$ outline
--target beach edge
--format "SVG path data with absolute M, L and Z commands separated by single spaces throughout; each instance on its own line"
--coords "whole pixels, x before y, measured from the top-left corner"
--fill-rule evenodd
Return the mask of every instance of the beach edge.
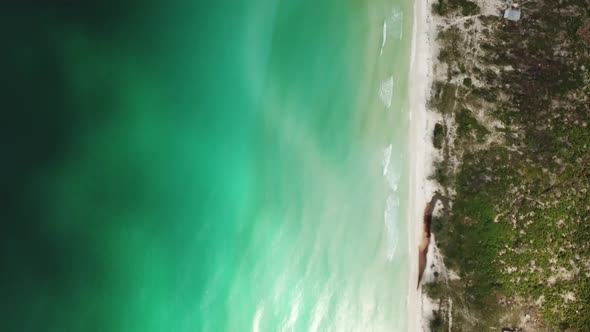
M 424 207 L 434 190 L 427 179 L 433 160 L 433 152 L 429 134 L 434 126 L 433 118 L 426 109 L 432 81 L 433 60 L 431 52 L 431 45 L 433 41 L 433 30 L 431 24 L 430 1 L 414 1 L 413 26 L 409 80 L 409 147 L 410 159 L 409 200 L 408 221 L 409 253 L 410 257 L 408 307 L 408 332 L 419 332 L 426 331 L 429 313 L 424 310 L 425 305 L 429 307 L 428 303 L 425 303 L 421 288 L 416 288 L 418 276 L 418 248 L 422 235 L 422 220 Z

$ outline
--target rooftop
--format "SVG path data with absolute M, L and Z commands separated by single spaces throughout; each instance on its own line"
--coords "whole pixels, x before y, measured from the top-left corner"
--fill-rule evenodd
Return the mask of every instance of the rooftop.
M 513 21 L 517 21 L 520 19 L 521 15 L 521 9 L 517 6 L 513 6 L 505 10 L 504 17 L 504 18 Z

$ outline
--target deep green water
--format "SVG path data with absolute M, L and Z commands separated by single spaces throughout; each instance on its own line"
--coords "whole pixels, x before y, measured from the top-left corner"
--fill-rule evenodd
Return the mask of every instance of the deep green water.
M 5 6 L 0 12 L 4 50 L 2 56 L 4 102 L 0 127 L 2 207 L 0 299 L 0 331 L 405 331 L 408 272 L 406 215 L 407 197 L 407 78 L 411 32 L 411 3 L 398 0 L 345 1 L 327 0 L 185 1 L 63 2 L 42 5 L 33 3 Z M 387 41 L 380 55 L 384 20 L 387 25 Z M 392 76 L 391 106 L 387 107 L 387 90 Z

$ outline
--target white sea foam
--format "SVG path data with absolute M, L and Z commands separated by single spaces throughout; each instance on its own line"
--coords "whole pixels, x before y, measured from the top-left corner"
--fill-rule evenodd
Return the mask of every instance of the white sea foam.
M 319 299 L 315 307 L 312 320 L 309 331 L 311 332 L 315 332 L 319 331 L 320 326 L 322 322 L 325 318 L 327 313 L 330 300 L 332 294 L 326 289 L 325 289 Z
M 403 27 L 404 19 L 403 12 L 398 8 L 394 8 L 392 11 L 391 15 L 388 19 L 388 32 L 393 36 L 398 36 L 398 39 L 401 40 L 403 36 Z
M 383 158 L 382 162 L 383 170 L 382 172 L 391 190 L 395 193 L 398 189 L 398 184 L 401 176 L 399 167 L 396 163 L 392 163 L 392 157 L 394 153 L 393 145 L 391 144 L 385 148 L 383 154 Z
M 398 232 L 395 227 L 395 223 L 394 212 L 398 208 L 400 203 L 398 198 L 394 197 L 393 195 L 389 195 L 386 202 L 386 208 L 384 212 L 384 222 L 387 234 L 387 244 L 386 255 L 388 260 L 391 261 L 395 254 L 397 248 L 398 240 Z
M 386 43 L 387 33 L 387 24 L 385 19 L 383 23 L 382 41 L 380 52 L 380 55 L 384 54 L 383 53 L 384 48 Z
M 392 150 L 392 144 L 391 144 L 386 148 L 384 149 L 383 158 L 383 163 L 382 161 L 383 169 L 383 176 L 386 176 L 388 172 L 391 158 Z
M 386 178 L 390 188 L 393 192 L 397 192 L 398 188 L 398 184 L 400 179 L 400 173 L 396 174 L 392 172 L 388 172 Z
M 257 309 L 253 319 L 252 326 L 252 331 L 255 332 L 259 332 L 260 330 L 260 323 L 264 309 L 261 305 Z
M 299 316 L 301 304 L 302 304 L 302 293 L 298 286 L 297 288 L 298 288 L 296 297 L 291 307 L 291 310 L 289 315 L 288 320 L 284 321 L 281 327 L 281 331 L 292 331 Z
M 380 97 L 382 101 L 387 108 L 390 108 L 392 100 L 393 90 L 393 76 L 390 76 L 389 78 L 382 81 L 380 89 Z

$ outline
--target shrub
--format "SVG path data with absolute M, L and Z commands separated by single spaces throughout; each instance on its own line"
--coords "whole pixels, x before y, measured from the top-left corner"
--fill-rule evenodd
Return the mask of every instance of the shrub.
M 460 0 L 461 11 L 464 16 L 477 15 L 480 11 L 479 6 L 475 3 L 471 1 L 467 0 L 462 0 L 461 2 Z
M 468 77 L 466 77 L 465 79 L 464 77 L 463 83 L 465 86 L 469 88 L 473 86 L 472 81 L 472 79 Z
M 444 137 L 446 133 L 442 124 L 440 123 L 436 123 L 433 132 L 433 146 L 437 149 L 441 149 L 443 144 Z
M 456 113 L 457 133 L 458 137 L 466 138 L 469 136 L 474 135 L 477 139 L 479 141 L 483 140 L 488 133 L 489 135 L 489 130 L 479 123 L 475 117 L 471 113 L 468 109 L 463 109 Z

